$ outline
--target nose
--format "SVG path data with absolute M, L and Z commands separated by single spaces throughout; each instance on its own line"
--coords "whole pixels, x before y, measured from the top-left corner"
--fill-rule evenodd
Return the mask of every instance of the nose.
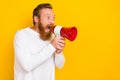
M 50 17 L 50 23 L 53 24 L 54 24 L 55 18 L 54 17 Z
M 50 23 L 54 24 L 54 19 L 51 19 Z

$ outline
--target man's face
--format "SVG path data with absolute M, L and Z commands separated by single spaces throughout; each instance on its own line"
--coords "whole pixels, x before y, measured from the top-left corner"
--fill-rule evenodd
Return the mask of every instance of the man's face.
M 51 30 L 54 24 L 54 17 L 55 19 L 54 12 L 53 13 L 52 9 L 44 8 L 46 9 L 42 9 L 40 12 L 40 18 L 38 22 L 39 26 L 38 26 L 40 30 L 41 35 L 41 39 L 42 38 L 46 40 L 50 38 L 51 38 Z

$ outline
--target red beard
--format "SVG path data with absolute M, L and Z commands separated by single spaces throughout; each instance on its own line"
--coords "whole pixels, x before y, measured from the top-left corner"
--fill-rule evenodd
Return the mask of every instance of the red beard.
M 49 24 L 45 27 L 42 27 L 44 26 L 40 23 L 38 27 L 39 27 L 40 37 L 42 40 L 50 40 L 52 35 L 52 30 L 53 24 Z M 45 32 L 46 29 L 49 29 L 49 32 Z

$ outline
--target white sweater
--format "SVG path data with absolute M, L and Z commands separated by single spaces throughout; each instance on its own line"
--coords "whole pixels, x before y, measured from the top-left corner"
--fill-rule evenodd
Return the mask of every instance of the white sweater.
M 26 28 L 21 30 L 16 33 L 14 40 L 14 49 L 15 53 L 14 57 L 15 55 L 14 64 L 14 80 L 55 80 L 55 64 L 58 68 L 62 68 L 64 64 L 65 60 L 63 53 L 57 54 L 55 53 L 55 49 L 50 43 L 50 41 L 44 41 L 39 38 L 39 34 L 33 30 L 28 27 Z

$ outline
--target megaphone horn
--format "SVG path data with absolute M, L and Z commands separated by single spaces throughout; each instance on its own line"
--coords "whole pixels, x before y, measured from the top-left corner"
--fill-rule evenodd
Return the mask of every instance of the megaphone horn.
M 52 30 L 52 31 L 54 34 L 59 35 L 66 38 L 71 41 L 75 40 L 75 39 L 77 35 L 77 28 L 75 27 L 71 27 L 67 28 L 62 26 L 54 26 Z

